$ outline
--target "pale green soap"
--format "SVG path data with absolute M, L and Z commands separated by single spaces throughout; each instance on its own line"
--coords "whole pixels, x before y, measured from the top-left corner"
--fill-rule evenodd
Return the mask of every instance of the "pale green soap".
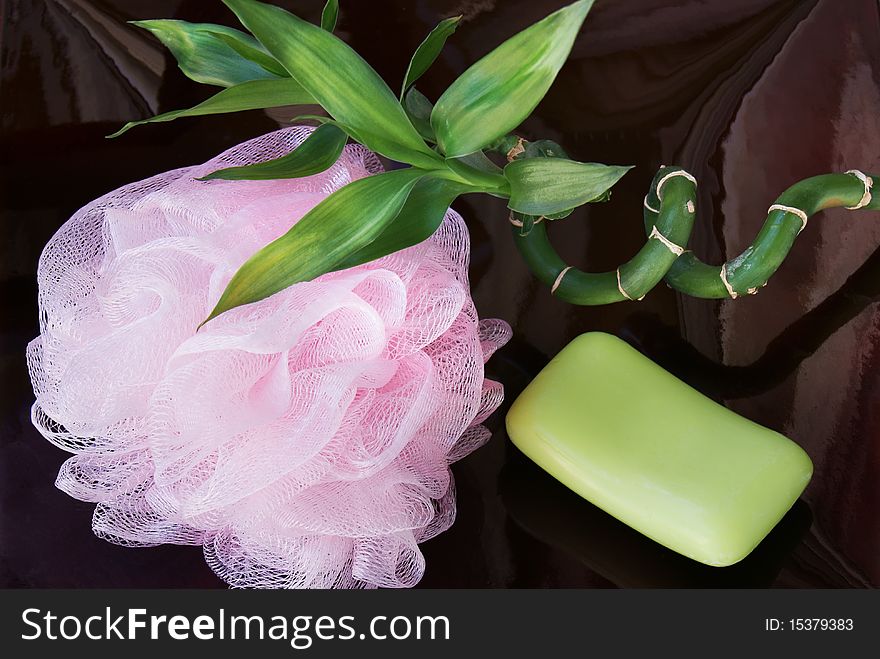
M 662 369 L 620 339 L 604 333 L 587 333 L 574 340 L 543 369 L 513 404 L 505 422 L 512 442 L 537 464 L 574 491 L 638 531 L 677 552 L 708 565 L 728 566 L 746 557 L 788 511 L 809 482 L 813 465 L 805 452 L 788 438 L 742 417 L 706 397 Z

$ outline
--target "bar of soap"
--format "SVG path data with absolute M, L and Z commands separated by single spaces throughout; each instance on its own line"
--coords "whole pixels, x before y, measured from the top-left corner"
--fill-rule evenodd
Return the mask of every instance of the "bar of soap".
M 715 567 L 734 564 L 749 554 L 789 510 L 805 488 L 812 474 L 812 464 L 806 453 L 792 441 L 733 412 L 697 392 L 614 336 L 596 332 L 581 335 L 564 348 L 535 378 L 512 405 L 505 422 L 512 442 L 537 464 L 576 493 L 653 540 L 692 559 Z

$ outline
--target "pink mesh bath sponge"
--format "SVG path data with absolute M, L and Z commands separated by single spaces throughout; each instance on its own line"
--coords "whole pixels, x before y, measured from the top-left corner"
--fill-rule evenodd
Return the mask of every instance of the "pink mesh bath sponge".
M 462 219 L 450 209 L 440 229 L 428 241 L 368 264 L 301 283 L 261 302 L 227 312 L 195 332 L 238 267 L 256 250 L 280 235 L 320 200 L 350 181 L 382 170 L 376 156 L 360 146 L 349 145 L 333 168 L 310 178 L 275 181 L 196 181 L 216 169 L 279 157 L 302 142 L 311 129 L 296 127 L 275 132 L 235 147 L 205 164 L 168 172 L 114 191 L 77 212 L 47 244 L 38 269 L 41 334 L 29 346 L 28 361 L 36 397 L 32 422 L 49 441 L 74 454 L 62 465 L 56 485 L 76 499 L 97 503 L 92 525 L 96 535 L 121 545 L 200 544 L 215 573 L 236 587 L 410 587 L 422 577 L 425 563 L 417 545 L 449 527 L 455 516 L 454 488 L 448 466 L 487 440 L 488 431 L 480 424 L 502 401 L 502 386 L 484 378 L 483 363 L 511 334 L 503 321 L 478 320 L 467 284 L 468 235 Z

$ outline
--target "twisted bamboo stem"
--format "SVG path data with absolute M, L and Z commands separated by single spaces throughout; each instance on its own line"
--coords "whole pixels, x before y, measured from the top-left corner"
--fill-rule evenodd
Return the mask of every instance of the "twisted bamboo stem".
M 743 253 L 719 266 L 706 265 L 685 248 L 693 227 L 696 210 L 696 180 L 682 168 L 663 166 L 658 172 L 644 201 L 644 221 L 648 241 L 634 257 L 615 271 L 600 273 L 584 272 L 565 263 L 550 243 L 544 221 L 537 221 L 525 236 L 519 225 L 514 228 L 515 243 L 530 269 L 538 279 L 550 287 L 553 295 L 573 304 L 594 305 L 640 299 L 664 278 L 670 286 L 691 296 L 703 298 L 735 298 L 743 294 L 753 294 L 768 281 L 786 258 L 797 236 L 807 225 L 809 217 L 821 210 L 836 207 L 856 209 L 880 210 L 880 198 L 872 194 L 873 176 L 855 170 L 842 174 L 827 174 L 802 180 L 785 191 L 769 209 L 767 218 L 755 240 Z

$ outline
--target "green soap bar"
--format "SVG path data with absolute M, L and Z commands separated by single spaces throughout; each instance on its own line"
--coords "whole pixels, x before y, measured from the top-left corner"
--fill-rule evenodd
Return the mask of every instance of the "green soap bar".
M 506 418 L 507 432 L 515 445 L 542 468 L 578 494 L 653 540 L 697 561 L 714 566 L 728 566 L 746 557 L 780 520 L 804 490 L 812 474 L 812 464 L 805 452 L 788 438 L 752 422 L 705 397 L 614 336 L 598 332 L 584 334 L 572 341 L 547 365 L 515 401 Z

